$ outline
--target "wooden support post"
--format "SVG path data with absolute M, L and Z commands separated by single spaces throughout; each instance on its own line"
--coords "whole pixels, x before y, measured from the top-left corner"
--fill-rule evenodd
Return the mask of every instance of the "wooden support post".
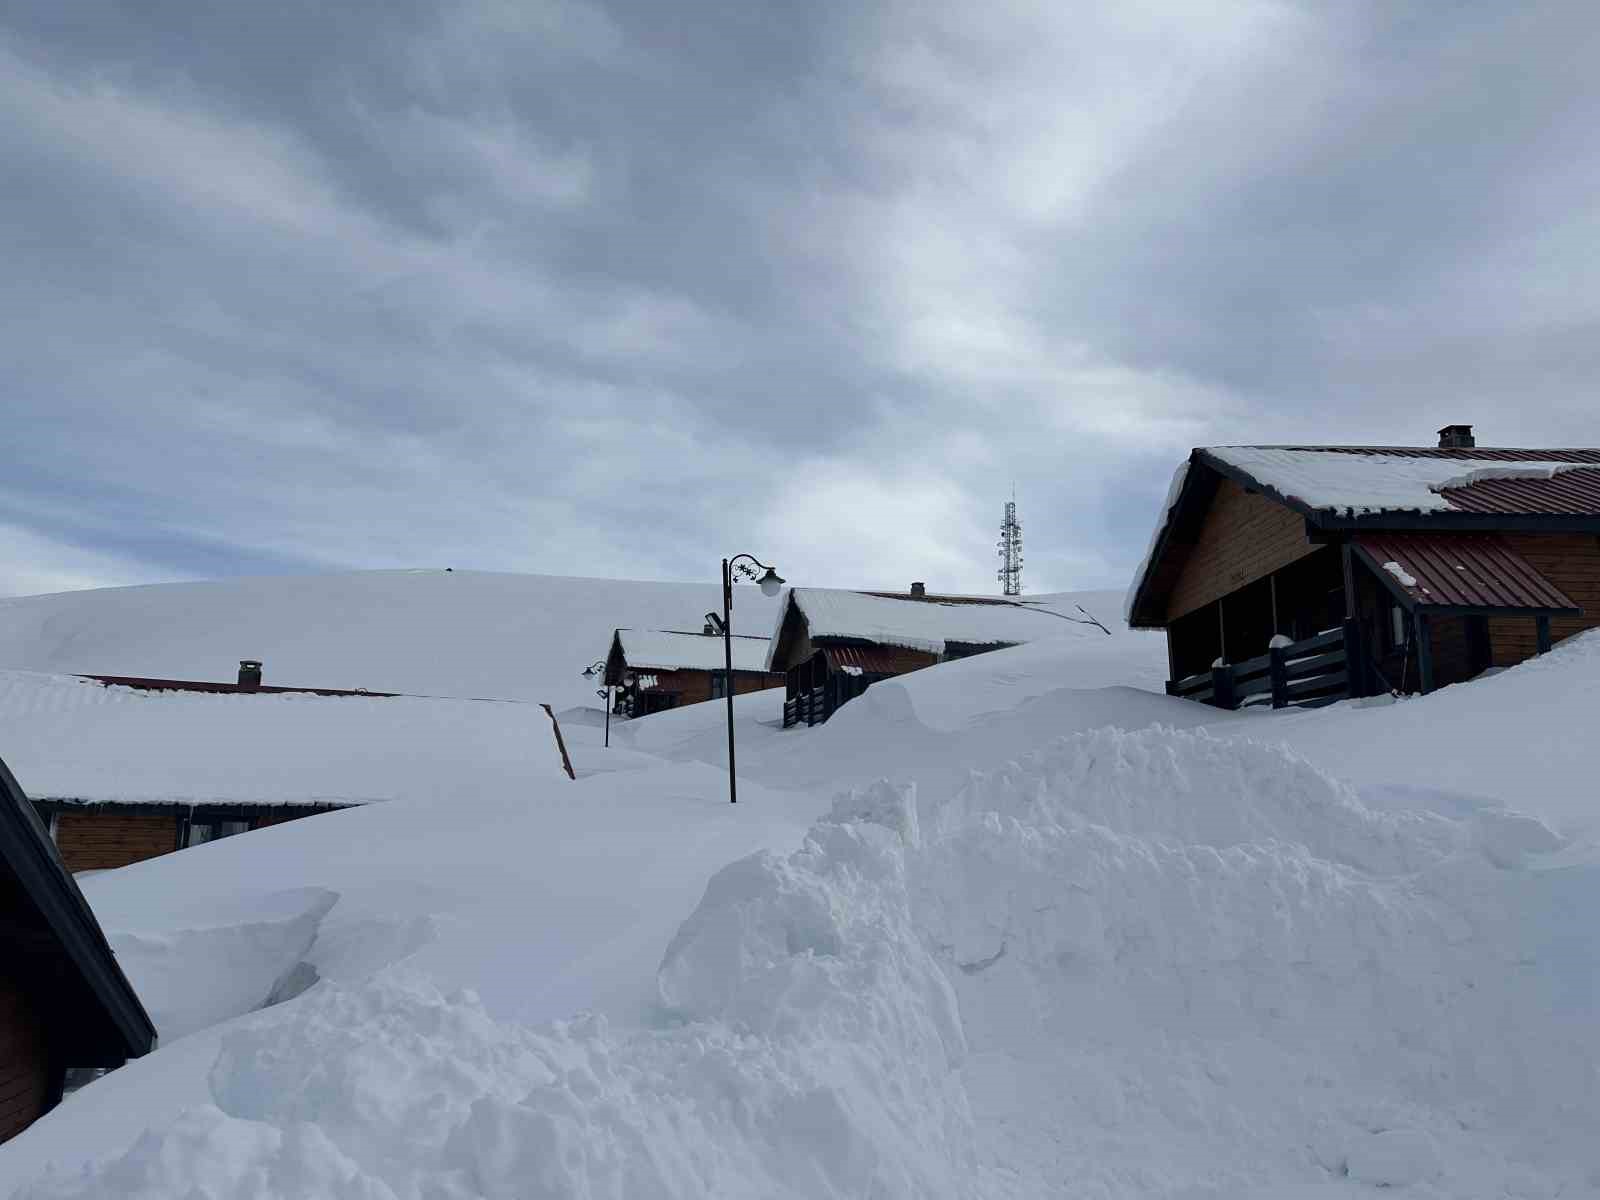
M 1238 705 L 1235 689 L 1235 682 L 1232 669 L 1226 666 L 1212 668 L 1213 706 L 1226 709 L 1236 709 Z
M 1426 614 L 1418 611 L 1413 618 L 1414 636 L 1416 641 L 1420 688 L 1421 693 L 1425 695 L 1431 693 L 1434 683 L 1430 623 Z
M 1345 618 L 1353 620 L 1358 617 L 1353 548 L 1347 540 L 1341 547 L 1345 598 Z
M 1549 615 L 1541 615 L 1536 618 L 1536 647 L 1537 653 L 1542 655 L 1550 650 L 1552 645 L 1551 634 L 1551 624 Z
M 1269 647 L 1269 673 L 1271 692 L 1271 701 L 1273 709 L 1280 709 L 1287 706 L 1287 653 L 1284 647 Z
M 1373 694 L 1370 678 L 1371 665 L 1364 642 L 1360 620 L 1349 618 L 1343 624 L 1344 648 L 1345 652 L 1348 696 L 1358 698 Z
M 559 723 L 550 705 L 546 704 L 539 705 L 546 713 L 551 721 L 557 746 L 560 754 L 563 768 L 569 779 L 575 779 L 575 774 L 559 727 Z

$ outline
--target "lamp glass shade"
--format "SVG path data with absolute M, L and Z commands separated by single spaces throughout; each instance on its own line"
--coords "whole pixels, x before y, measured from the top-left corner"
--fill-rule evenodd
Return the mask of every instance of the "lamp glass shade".
M 765 596 L 772 597 L 777 595 L 785 581 L 769 566 L 762 577 L 756 582 Z

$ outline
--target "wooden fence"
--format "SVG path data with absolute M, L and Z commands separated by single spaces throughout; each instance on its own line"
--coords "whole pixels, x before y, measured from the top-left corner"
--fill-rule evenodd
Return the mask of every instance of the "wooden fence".
M 865 690 L 872 682 L 885 676 L 880 675 L 852 674 L 841 671 L 829 671 L 821 682 L 809 687 L 800 687 L 794 695 L 787 698 L 784 705 L 783 727 L 787 728 L 801 724 L 812 726 L 826 722 L 836 709 Z
M 1343 625 L 1303 640 L 1270 649 L 1267 654 L 1166 683 L 1168 694 L 1228 709 L 1256 706 L 1317 708 L 1355 695 L 1366 695 L 1358 626 L 1351 620 Z

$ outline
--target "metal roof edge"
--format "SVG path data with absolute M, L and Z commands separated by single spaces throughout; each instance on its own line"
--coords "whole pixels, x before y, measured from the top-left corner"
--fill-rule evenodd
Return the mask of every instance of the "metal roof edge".
M 0 858 L 8 864 L 108 1018 L 129 1057 L 140 1057 L 154 1047 L 157 1029 L 119 964 L 95 915 L 60 858 L 29 799 L 2 758 L 0 761 L 0 826 L 10 824 L 13 836 L 0 836 Z

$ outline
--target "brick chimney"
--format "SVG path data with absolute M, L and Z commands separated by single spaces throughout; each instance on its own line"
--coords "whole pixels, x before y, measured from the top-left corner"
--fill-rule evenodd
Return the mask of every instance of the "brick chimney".
M 1471 424 L 1452 424 L 1444 427 L 1439 430 L 1438 448 L 1472 448 L 1476 446 Z
M 238 685 L 241 689 L 253 690 L 262 684 L 262 662 L 257 660 L 239 660 Z
M 913 598 L 925 598 L 926 594 L 926 586 L 924 582 L 917 581 L 910 584 L 910 596 Z

